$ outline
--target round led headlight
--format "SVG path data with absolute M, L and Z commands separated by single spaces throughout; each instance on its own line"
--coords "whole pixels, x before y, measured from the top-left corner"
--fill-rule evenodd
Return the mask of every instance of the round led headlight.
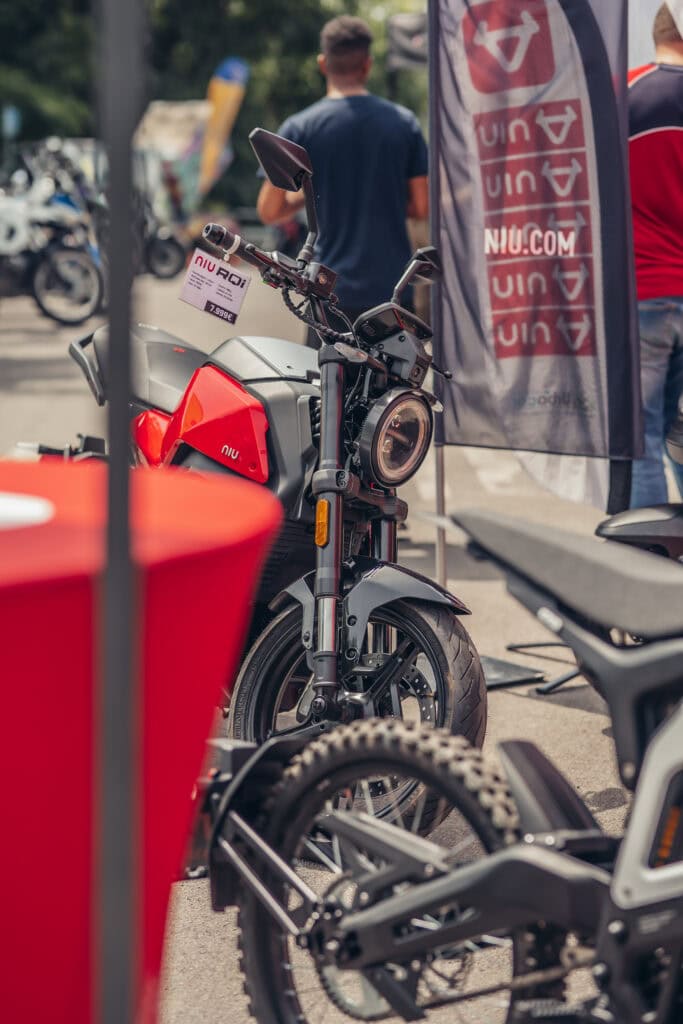
M 376 401 L 369 412 L 361 431 L 359 449 L 362 468 L 371 479 L 382 486 L 394 487 L 404 483 L 418 470 L 428 451 L 432 437 L 433 421 L 430 405 L 423 396 L 405 389 L 397 389 L 389 392 Z

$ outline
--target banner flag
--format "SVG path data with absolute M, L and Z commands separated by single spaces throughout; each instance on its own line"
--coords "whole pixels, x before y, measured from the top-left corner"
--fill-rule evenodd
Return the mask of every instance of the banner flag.
M 135 142 L 137 147 L 152 150 L 162 158 L 165 183 L 172 197 L 177 219 L 186 220 L 195 212 L 203 198 L 232 163 L 233 155 L 230 141 L 235 121 L 241 107 L 249 77 L 249 65 L 239 58 L 228 57 L 216 68 L 208 84 L 206 100 L 154 101 L 149 104 L 136 133 Z
M 244 97 L 249 76 L 249 68 L 246 62 L 238 58 L 231 57 L 226 59 L 216 68 L 208 86 L 207 97 L 211 104 L 211 111 L 203 143 L 199 179 L 199 193 L 201 197 L 208 193 L 230 162 L 228 149 L 233 127 Z
M 453 380 L 438 382 L 444 409 L 437 442 L 628 460 L 641 452 L 639 368 L 627 171 L 626 64 L 626 0 L 433 0 L 430 10 L 432 235 L 444 262 L 444 279 L 435 297 L 435 361 L 453 372 Z

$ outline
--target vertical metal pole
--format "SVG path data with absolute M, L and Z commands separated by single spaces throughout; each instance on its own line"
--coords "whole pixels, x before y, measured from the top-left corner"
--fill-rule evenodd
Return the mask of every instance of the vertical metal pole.
M 131 314 L 132 261 L 131 256 L 132 190 L 131 139 L 141 110 L 143 77 L 143 4 L 138 0 L 99 0 L 98 51 L 101 133 L 108 155 L 110 221 L 109 262 L 109 464 L 107 562 L 104 589 L 103 646 L 103 676 L 95 726 L 96 748 L 99 755 L 95 815 L 98 831 L 96 854 L 96 974 L 94 1019 L 105 1024 L 132 1024 L 135 1014 L 139 924 L 136 873 L 139 771 L 138 710 L 140 703 L 135 670 L 132 631 L 133 579 L 129 540 L 129 431 L 128 408 L 130 373 L 129 327 Z
M 436 475 L 436 515 L 442 517 L 446 515 L 445 496 L 445 450 L 443 445 L 437 445 L 435 449 Z M 441 526 L 437 526 L 436 531 L 435 557 L 436 563 L 436 579 L 441 586 L 445 587 L 447 582 L 447 559 L 446 532 Z
M 438 247 L 441 241 L 440 203 L 440 139 L 439 135 L 440 125 L 439 107 L 440 101 L 439 46 L 439 0 L 428 0 L 428 56 L 429 78 L 429 132 L 430 150 L 429 171 L 430 231 L 432 244 Z M 438 516 L 445 516 L 445 459 L 442 416 L 438 415 L 436 422 L 435 468 L 435 488 L 436 512 Z M 433 347 L 435 363 L 444 365 L 441 355 L 442 320 L 442 285 L 440 281 L 432 288 L 431 303 L 431 316 L 434 335 Z M 435 542 L 435 569 L 437 582 L 445 588 L 447 580 L 446 549 L 446 536 L 444 528 L 437 527 Z M 435 380 L 435 391 L 440 398 L 444 385 L 438 376 Z

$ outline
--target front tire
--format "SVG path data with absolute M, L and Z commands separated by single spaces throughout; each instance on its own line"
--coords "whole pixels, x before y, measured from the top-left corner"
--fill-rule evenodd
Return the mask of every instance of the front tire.
M 409 601 L 398 601 L 375 610 L 370 619 L 371 629 L 390 630 L 394 651 L 412 649 L 411 658 L 406 657 L 406 670 L 394 689 L 378 702 L 375 714 L 389 718 L 401 717 L 409 721 L 446 729 L 451 733 L 464 735 L 474 746 L 482 746 L 486 730 L 487 700 L 485 681 L 478 654 L 460 619 L 447 607 Z M 301 641 L 302 608 L 296 605 L 287 608 L 272 621 L 246 655 L 231 699 L 228 726 L 229 735 L 236 739 L 262 743 L 272 734 L 296 727 L 305 716 L 298 714 L 311 679 Z M 373 674 L 357 675 L 351 669 L 342 682 L 347 690 L 366 690 L 372 682 Z M 363 710 L 354 707 L 345 711 L 346 722 L 363 715 Z
M 71 326 L 81 324 L 99 311 L 103 296 L 103 282 L 101 273 L 89 253 L 83 249 L 61 247 L 46 252 L 43 259 L 37 265 L 31 284 L 34 299 L 43 313 L 59 323 Z

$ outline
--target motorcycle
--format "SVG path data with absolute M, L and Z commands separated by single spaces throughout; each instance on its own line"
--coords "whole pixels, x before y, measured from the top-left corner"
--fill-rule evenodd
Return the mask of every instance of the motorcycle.
M 470 611 L 457 597 L 397 563 L 397 525 L 406 519 L 407 507 L 395 491 L 418 471 L 431 445 L 434 399 L 424 386 L 431 359 L 425 346 L 431 337 L 430 327 L 401 305 L 401 295 L 416 277 L 433 280 L 441 270 L 434 248 L 418 249 L 398 282 L 391 301 L 369 310 L 352 325 L 335 306 L 335 273 L 314 259 L 317 224 L 310 160 L 304 149 L 259 128 L 249 138 L 266 175 L 280 188 L 305 192 L 308 234 L 297 259 L 262 250 L 217 224 L 204 229 L 206 259 L 244 287 L 244 276 L 225 262 L 235 257 L 257 270 L 265 283 L 281 291 L 287 309 L 318 332 L 324 342 L 319 353 L 277 338 L 232 337 L 209 355 L 157 328 L 138 325 L 132 335 L 131 451 L 133 464 L 176 467 L 199 472 L 236 473 L 272 490 L 284 505 L 285 523 L 263 573 L 253 617 L 248 649 L 234 691 L 224 699 L 230 735 L 263 743 L 271 734 L 294 731 L 316 736 L 335 723 L 373 716 L 400 716 L 463 733 L 474 743 L 482 743 L 486 724 L 486 689 L 478 655 L 460 619 Z M 70 347 L 100 406 L 106 401 L 108 368 L 107 333 L 103 327 Z M 347 328 L 343 333 L 329 325 L 333 316 Z
M 23 194 L 0 196 L 0 264 L 15 291 L 31 293 L 41 312 L 60 323 L 70 325 L 81 324 L 97 312 L 101 304 L 103 293 L 103 283 L 97 251 L 90 241 L 87 216 L 72 204 L 64 201 L 64 193 L 58 193 L 59 182 L 49 175 L 40 174 L 35 177 Z
M 511 517 L 471 512 L 453 517 L 482 555 L 493 560 L 506 577 L 509 592 L 573 650 L 584 674 L 608 705 L 621 781 L 635 798 L 622 836 L 607 835 L 569 782 L 532 742 L 506 741 L 498 749 L 502 770 L 462 739 L 393 722 L 356 722 L 297 749 L 295 737 L 277 737 L 259 749 L 219 740 L 214 746 L 215 768 L 202 782 L 200 803 L 207 828 L 212 907 L 218 911 L 238 905 L 240 963 L 252 1012 L 260 1024 L 306 1024 L 319 1019 L 418 1020 L 441 1008 L 470 1024 L 678 1024 L 683 1017 L 683 672 L 683 583 L 679 568 L 649 554 L 527 524 Z M 616 647 L 599 634 L 614 625 L 649 638 L 648 645 Z
M 137 193 L 137 201 L 139 206 L 137 224 L 137 229 L 141 237 L 142 266 L 159 279 L 170 279 L 177 276 L 186 266 L 187 250 L 171 229 L 160 221 L 149 198 L 141 192 Z

